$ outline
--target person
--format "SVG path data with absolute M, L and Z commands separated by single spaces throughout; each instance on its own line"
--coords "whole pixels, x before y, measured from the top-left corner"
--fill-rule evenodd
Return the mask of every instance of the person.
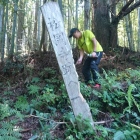
M 98 66 L 102 57 L 103 53 L 103 49 L 99 42 L 96 39 L 95 35 L 89 30 L 81 31 L 77 28 L 72 28 L 70 31 L 69 38 L 74 37 L 77 41 L 77 43 L 80 55 L 78 61 L 77 59 L 76 65 L 81 64 L 85 53 L 86 55 L 87 53 L 87 57 L 82 68 L 82 72 L 85 80 L 85 82 L 88 86 L 91 82 L 93 80 L 95 85 L 92 86 L 95 88 L 100 88 L 101 86 L 101 85 L 98 79 L 98 75 L 99 71 Z

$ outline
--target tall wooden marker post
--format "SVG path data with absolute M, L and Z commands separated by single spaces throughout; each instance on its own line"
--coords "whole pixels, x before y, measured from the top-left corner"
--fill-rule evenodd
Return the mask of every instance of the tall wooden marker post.
M 82 119 L 89 119 L 91 124 L 93 127 L 94 129 L 94 124 L 90 110 L 90 109 L 86 101 L 80 92 L 80 88 L 78 80 L 78 76 L 75 67 L 72 53 L 72 49 L 71 47 L 68 39 L 65 33 L 62 16 L 60 11 L 58 3 L 54 2 L 47 2 L 49 3 L 45 3 L 41 8 L 42 13 L 52 42 L 57 59 L 65 84 L 70 100 L 73 110 L 75 116 L 81 115 L 82 117 Z

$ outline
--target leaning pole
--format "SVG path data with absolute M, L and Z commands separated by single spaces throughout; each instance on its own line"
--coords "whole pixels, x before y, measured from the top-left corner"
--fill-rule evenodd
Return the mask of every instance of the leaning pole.
M 72 49 L 68 39 L 65 32 L 63 21 L 59 6 L 57 2 L 47 2 L 41 7 L 41 11 L 50 36 L 55 53 L 57 59 L 62 75 L 67 91 L 72 107 L 75 117 L 81 115 L 82 119 L 89 119 L 90 122 L 93 128 L 94 128 L 94 124 L 90 110 L 89 106 L 84 98 L 80 92 L 80 86 L 78 80 L 78 75 L 75 68 L 74 61 L 72 53 Z M 79 126 L 81 126 L 80 123 Z

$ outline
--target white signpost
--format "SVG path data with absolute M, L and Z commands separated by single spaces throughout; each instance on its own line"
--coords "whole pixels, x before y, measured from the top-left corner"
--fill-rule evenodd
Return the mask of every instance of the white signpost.
M 82 119 L 89 119 L 94 129 L 94 124 L 90 110 L 89 106 L 84 98 L 80 92 L 80 88 L 78 80 L 78 76 L 75 67 L 72 53 L 72 49 L 71 47 L 68 39 L 65 33 L 62 16 L 60 11 L 58 3 L 54 2 L 47 2 L 49 3 L 45 3 L 41 8 L 42 13 L 52 42 L 57 59 L 65 84 L 70 100 L 73 110 L 75 116 L 81 115 L 82 117 Z

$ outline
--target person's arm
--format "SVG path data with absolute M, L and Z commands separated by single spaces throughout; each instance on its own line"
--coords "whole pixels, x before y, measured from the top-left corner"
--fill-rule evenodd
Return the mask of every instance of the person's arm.
M 84 52 L 83 49 L 80 49 L 79 51 L 80 55 L 78 61 L 77 59 L 76 65 L 79 64 L 81 64 L 84 56 Z
M 96 52 L 97 46 L 97 42 L 96 38 L 94 38 L 92 39 L 93 45 L 93 51 Z
M 97 57 L 96 53 L 97 45 L 97 41 L 95 37 L 93 39 L 92 37 L 93 47 L 93 51 L 92 55 L 93 57 Z

